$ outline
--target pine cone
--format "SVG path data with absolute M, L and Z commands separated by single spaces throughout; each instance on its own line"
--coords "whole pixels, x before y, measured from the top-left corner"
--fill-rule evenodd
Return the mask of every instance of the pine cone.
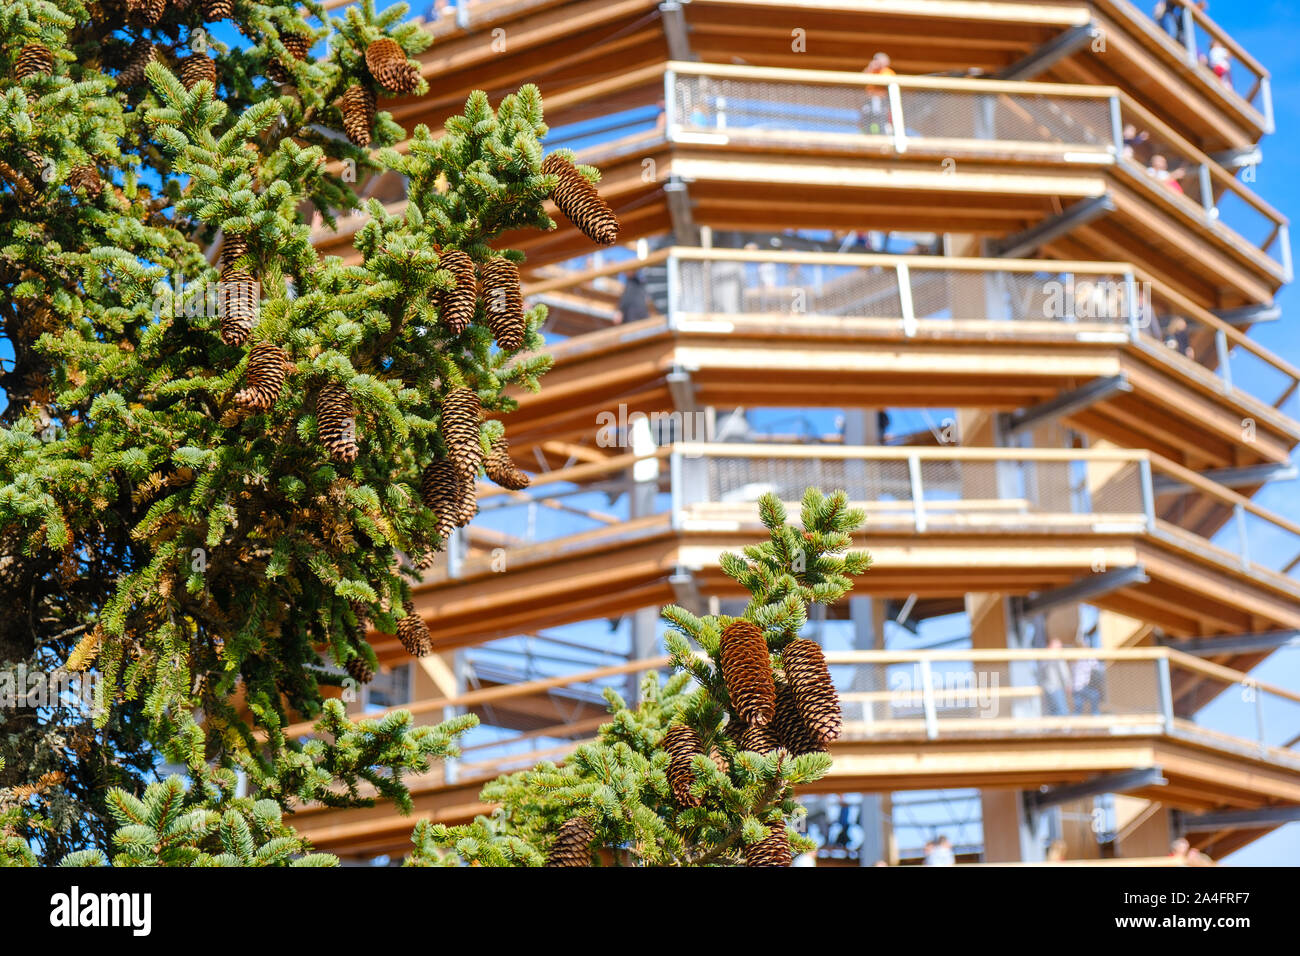
M 243 270 L 227 268 L 222 271 L 218 289 L 218 299 L 221 337 L 226 344 L 236 346 L 244 344 L 248 339 L 256 323 L 260 305 L 260 289 L 258 283 L 251 274 Z
M 199 82 L 206 81 L 212 84 L 215 92 L 217 84 L 217 69 L 215 60 L 205 53 L 196 53 L 181 59 L 179 67 L 179 76 L 186 90 L 192 90 Z
M 835 739 L 840 735 L 842 720 L 839 699 L 821 648 L 816 642 L 806 639 L 799 639 L 787 646 L 781 657 L 786 678 L 793 691 L 796 705 L 804 723 L 815 738 L 824 743 Z
M 691 728 L 683 724 L 673 724 L 663 737 L 663 747 L 668 753 L 670 758 L 667 775 L 670 787 L 676 800 L 685 807 L 699 807 L 702 802 L 701 798 L 691 793 L 690 788 L 695 781 L 692 759 L 703 751 L 699 735 Z
M 448 456 L 460 477 L 469 482 L 473 481 L 482 462 L 482 453 L 479 437 L 481 417 L 481 406 L 476 392 L 466 387 L 459 387 L 451 390 L 442 401 L 441 429 Z
M 369 88 L 362 85 L 352 85 L 343 95 L 340 106 L 344 131 L 347 137 L 355 146 L 366 147 L 371 143 L 371 131 L 376 112 L 375 95 Z
M 766 642 L 761 628 L 748 620 L 738 619 L 725 626 L 720 641 L 720 660 L 722 673 L 735 714 L 747 725 L 757 727 L 765 725 L 771 720 L 775 707 L 775 686 Z
M 541 173 L 556 176 L 557 182 L 551 194 L 551 198 L 562 213 L 589 238 L 600 245 L 610 245 L 617 241 L 620 227 L 617 217 L 596 191 L 595 187 L 583 176 L 571 162 L 554 153 L 544 160 Z
M 456 288 L 437 294 L 437 304 L 441 321 L 455 335 L 460 335 L 468 328 L 474 315 L 476 299 L 476 286 L 473 261 L 466 253 L 458 250 L 450 250 L 439 254 L 439 267 L 451 271 Z
M 382 87 L 396 94 L 410 94 L 419 86 L 420 71 L 414 64 L 410 63 L 400 45 L 390 38 L 383 37 L 369 44 L 365 53 L 366 64 L 371 74 Z
M 288 33 L 279 37 L 282 43 L 295 59 L 302 61 L 306 60 L 313 43 L 312 37 L 299 33 Z
M 288 368 L 288 354 L 280 346 L 266 342 L 260 342 L 252 347 L 245 375 L 246 386 L 234 395 L 235 404 L 252 411 L 265 411 L 272 407 L 279 396 Z
M 725 776 L 729 775 L 731 767 L 724 754 L 716 746 L 711 748 L 709 756 L 717 768 L 719 772 Z
M 796 704 L 794 691 L 787 684 L 778 684 L 776 692 L 776 703 L 773 717 L 770 726 L 783 747 L 795 756 L 810 753 L 826 752 L 826 747 L 809 729 L 800 715 Z
M 32 43 L 22 47 L 16 60 L 14 73 L 16 80 L 20 82 L 29 76 L 37 74 L 51 75 L 53 71 L 55 55 L 41 43 Z
M 519 349 L 523 343 L 526 327 L 518 267 L 511 260 L 501 257 L 490 260 L 482 269 L 484 303 L 487 320 L 497 345 L 503 350 L 512 351 Z
M 166 9 L 167 0 L 128 0 L 127 6 L 129 11 L 140 15 L 148 25 L 154 25 L 158 23 Z
M 509 490 L 521 490 L 529 486 L 530 480 L 528 475 L 516 467 L 509 453 L 508 442 L 503 436 L 494 443 L 484 463 L 487 476 L 496 484 Z
M 792 854 L 786 829 L 783 823 L 769 826 L 768 835 L 755 843 L 746 845 L 744 849 L 745 865 L 749 867 L 788 867 L 792 865 Z
M 739 749 L 765 754 L 777 749 L 781 746 L 781 742 L 776 733 L 771 723 L 763 726 L 750 726 L 738 721 L 731 735 Z
M 596 836 L 594 825 L 584 817 L 574 817 L 562 824 L 547 856 L 546 867 L 587 867 L 591 865 L 591 845 Z
M 129 87 L 138 84 L 144 80 L 146 67 L 156 58 L 156 51 L 154 46 L 147 38 L 141 37 L 134 41 L 130 49 L 127 64 L 118 75 L 117 82 L 120 87 Z
M 356 439 L 354 406 L 349 392 L 342 384 L 330 381 L 322 387 L 317 399 L 318 434 L 322 443 L 334 458 L 344 462 L 352 462 L 357 458 L 359 451 Z
M 202 0 L 201 8 L 205 22 L 212 22 L 233 18 L 234 6 L 233 0 Z
M 398 639 L 410 655 L 417 657 L 425 656 L 432 651 L 432 642 L 430 633 L 423 619 L 416 613 L 412 602 L 406 600 L 403 604 L 405 616 L 398 621 L 396 630 Z
M 467 526 L 479 512 L 477 500 L 476 483 L 473 478 L 462 478 L 458 477 L 458 496 L 456 508 L 456 527 L 461 528 Z
M 70 171 L 66 181 L 69 188 L 75 191 L 84 193 L 87 199 L 92 200 L 98 199 L 102 193 L 103 183 L 95 166 L 90 164 L 84 164 L 73 167 Z
M 359 684 L 369 684 L 375 675 L 375 670 L 365 657 L 359 655 L 350 659 L 345 665 L 345 669 L 349 676 Z
M 248 251 L 248 240 L 246 234 L 237 233 L 223 234 L 221 252 L 221 263 L 225 269 L 233 269 L 235 265 Z
M 423 503 L 437 514 L 436 531 L 444 540 L 458 524 L 462 497 L 461 480 L 449 460 L 440 458 L 433 461 L 424 469 L 421 479 L 420 492 Z

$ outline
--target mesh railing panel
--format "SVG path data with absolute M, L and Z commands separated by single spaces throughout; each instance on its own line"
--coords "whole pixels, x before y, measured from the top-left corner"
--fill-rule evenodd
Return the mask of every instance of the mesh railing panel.
M 990 140 L 1047 144 L 1106 150 L 1113 142 L 1109 103 L 1105 98 L 1087 99 L 1031 94 L 1015 94 L 923 89 L 901 87 L 900 92 L 905 129 L 909 138 L 960 139 Z

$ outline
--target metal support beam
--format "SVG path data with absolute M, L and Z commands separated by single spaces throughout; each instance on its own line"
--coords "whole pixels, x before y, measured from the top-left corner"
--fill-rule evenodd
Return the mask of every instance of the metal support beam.
M 1040 811 L 1049 807 L 1111 793 L 1124 793 L 1151 786 L 1163 786 L 1168 784 L 1159 767 L 1148 767 L 1109 774 L 1100 775 L 1078 784 L 1057 786 L 1026 794 L 1026 801 L 1031 808 Z
M 1021 605 L 1022 613 L 1027 616 L 1044 612 L 1060 605 L 1082 603 L 1131 585 L 1148 583 L 1150 579 L 1142 566 L 1137 565 L 1092 575 L 1068 585 L 1042 592 L 1024 599 Z
M 1191 814 L 1175 811 L 1174 824 L 1176 832 L 1184 833 L 1269 828 L 1300 821 L 1300 805 L 1251 809 L 1207 812 L 1198 814 Z
M 1233 326 L 1251 325 L 1279 320 L 1282 316 L 1282 309 L 1276 305 L 1252 305 L 1229 309 L 1211 310 L 1215 316 Z
M 683 3 L 678 0 L 668 0 L 659 4 L 670 60 L 689 61 L 700 59 L 691 49 L 683 7 Z
M 693 613 L 700 614 L 704 606 L 704 600 L 694 576 L 689 569 L 679 566 L 668 579 L 673 591 L 675 603 Z
M 1286 646 L 1300 647 L 1300 630 L 1279 630 L 1266 632 L 1181 639 L 1158 638 L 1159 645 L 1187 654 L 1205 657 L 1212 656 L 1245 654 L 1274 650 Z
M 694 246 L 699 243 L 698 229 L 694 221 L 692 207 L 686 182 L 679 177 L 673 176 L 663 186 L 673 228 L 674 239 L 678 244 Z
M 1293 480 L 1300 476 L 1300 467 L 1287 463 L 1273 463 L 1260 465 L 1209 470 L 1201 473 L 1202 477 L 1228 488 L 1253 487 L 1275 481 L 1284 481 Z M 1160 494 L 1176 491 L 1194 490 L 1191 486 L 1173 477 L 1162 475 L 1155 479 L 1154 486 L 1155 491 Z
M 993 257 L 1010 258 L 1024 258 L 1039 247 L 1116 210 L 1115 200 L 1108 194 L 1076 202 L 1056 215 L 1051 216 L 1038 224 L 1004 239 L 990 244 L 990 253 Z
M 1039 76 L 1061 61 L 1093 42 L 1101 33 L 1099 28 L 1090 23 L 1071 28 L 1048 41 L 1020 60 L 996 74 L 996 78 L 1006 80 L 1030 80 Z
M 1121 393 L 1127 393 L 1134 390 L 1124 374 L 1096 379 L 1081 387 L 1061 394 L 1052 399 L 1008 415 L 1005 420 L 1006 435 L 1010 436 L 1045 422 L 1068 416 Z

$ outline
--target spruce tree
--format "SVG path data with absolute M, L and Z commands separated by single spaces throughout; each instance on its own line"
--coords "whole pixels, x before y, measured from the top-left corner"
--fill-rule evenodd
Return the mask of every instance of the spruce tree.
M 721 567 L 752 595 L 741 617 L 697 616 L 675 605 L 662 610 L 670 629 L 666 641 L 675 673 L 665 681 L 651 673 L 641 683 L 641 702 L 633 709 L 611 688 L 604 691 L 613 719 L 561 763 L 543 762 L 533 768 L 498 778 L 483 788 L 481 798 L 499 808 L 465 826 L 419 823 L 414 831 L 410 865 L 585 866 L 596 860 L 617 865 L 686 866 L 717 865 L 783 866 L 812 844 L 788 827 L 802 812 L 793 790 L 823 777 L 832 762 L 824 745 L 839 732 L 839 706 L 823 662 L 818 644 L 800 636 L 812 603 L 834 604 L 871 565 L 867 553 L 847 550 L 865 514 L 848 508 L 844 491 L 826 495 L 810 488 L 802 500 L 801 527 L 792 526 L 778 497 L 766 494 L 758 506 L 769 540 L 722 556 Z
M 0 372 L 0 668 L 76 669 L 96 679 L 98 716 L 68 708 L 6 710 L 0 717 L 0 786 L 9 790 L 60 773 L 47 807 L 52 825 L 25 833 L 50 862 L 77 848 L 111 852 L 125 803 L 105 799 L 114 786 L 137 800 L 161 757 L 188 766 L 239 767 L 279 805 L 320 796 L 322 773 L 373 779 L 383 795 L 402 800 L 401 774 L 427 752 L 410 726 L 396 726 L 368 769 L 318 761 L 280 731 L 292 718 L 320 716 L 330 685 L 375 672 L 367 628 L 393 634 L 408 612 L 412 567 L 430 564 L 450 526 L 420 490 L 423 471 L 450 457 L 461 466 L 456 522 L 472 511 L 473 475 L 504 431 L 499 420 L 480 417 L 512 410 L 506 387 L 536 388 L 549 360 L 540 352 L 542 308 L 506 322 L 476 297 L 477 270 L 522 254 L 493 247 L 505 230 L 554 227 L 542 204 L 563 180 L 567 196 L 598 178 L 560 152 L 544 158 L 541 94 L 530 85 L 492 105 L 480 91 L 440 130 L 402 130 L 376 103 L 428 89 L 414 58 L 431 40 L 399 4 L 378 14 L 368 0 L 331 19 L 317 3 L 204 0 L 15 0 L 0 7 L 0 344 L 10 352 Z M 312 218 L 328 227 L 353 210 L 369 216 L 355 236 L 355 262 L 320 255 L 312 245 Z M 395 215 L 357 197 L 357 184 L 387 172 L 405 179 L 409 202 Z M 586 196 L 583 221 L 603 211 Z

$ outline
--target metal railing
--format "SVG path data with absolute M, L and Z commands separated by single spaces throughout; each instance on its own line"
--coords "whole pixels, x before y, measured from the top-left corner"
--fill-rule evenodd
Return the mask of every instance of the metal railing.
M 1300 431 L 1300 370 L 1213 314 L 1147 274 L 1125 263 L 1081 262 L 671 247 L 641 259 L 605 264 L 583 262 L 570 273 L 527 284 L 527 295 L 590 289 L 620 273 L 665 264 L 667 273 L 669 325 L 682 329 L 718 327 L 720 319 L 733 329 L 896 335 L 903 338 L 951 337 L 985 339 L 1005 336 L 1135 344 L 1149 356 L 1246 404 L 1249 414 Z
M 1163 735 L 1300 771 L 1300 754 L 1289 744 L 1300 727 L 1300 694 L 1167 648 L 965 649 L 921 651 L 826 651 L 844 717 L 842 741 L 910 741 L 1139 736 Z M 482 727 L 471 735 L 459 759 L 449 761 L 431 783 L 484 778 L 526 767 L 544 759 L 560 760 L 608 719 L 599 691 L 634 674 L 668 670 L 668 657 L 657 657 L 540 680 L 472 691 L 451 698 L 423 700 L 366 715 L 379 720 L 392 711 L 409 710 L 419 723 L 435 722 L 472 709 L 481 714 Z M 522 732 L 494 719 L 490 706 L 518 700 L 554 697 L 557 717 L 555 724 Z M 598 713 L 575 720 L 561 719 L 577 700 L 587 700 Z M 291 736 L 310 733 L 310 723 L 287 728 Z
M 754 502 L 769 492 L 794 505 L 808 486 L 845 490 L 854 507 L 864 508 L 872 533 L 1032 535 L 1149 535 L 1233 571 L 1240 570 L 1291 590 L 1300 578 L 1300 525 L 1182 466 L 1146 451 L 947 447 L 829 446 L 680 442 L 643 456 L 633 454 L 540 474 L 525 493 L 481 486 L 480 513 L 469 539 L 486 549 L 506 547 L 508 562 L 529 562 L 529 548 L 539 548 L 537 560 L 551 560 L 557 548 L 579 550 L 668 530 L 759 530 Z M 564 510 L 564 520 L 542 523 L 537 515 Z M 605 512 L 592 509 L 592 498 L 605 501 Z M 589 524 L 575 528 L 574 514 Z M 459 573 L 453 562 L 446 576 Z
M 670 62 L 665 70 L 666 137 L 674 142 L 721 145 L 735 143 L 792 149 L 835 148 L 898 155 L 919 152 L 951 159 L 953 172 L 959 158 L 1020 159 L 1115 167 L 1157 200 L 1171 206 L 1244 250 L 1262 255 L 1291 280 L 1289 222 L 1225 169 L 1118 88 L 960 78 L 873 76 L 850 73 Z

